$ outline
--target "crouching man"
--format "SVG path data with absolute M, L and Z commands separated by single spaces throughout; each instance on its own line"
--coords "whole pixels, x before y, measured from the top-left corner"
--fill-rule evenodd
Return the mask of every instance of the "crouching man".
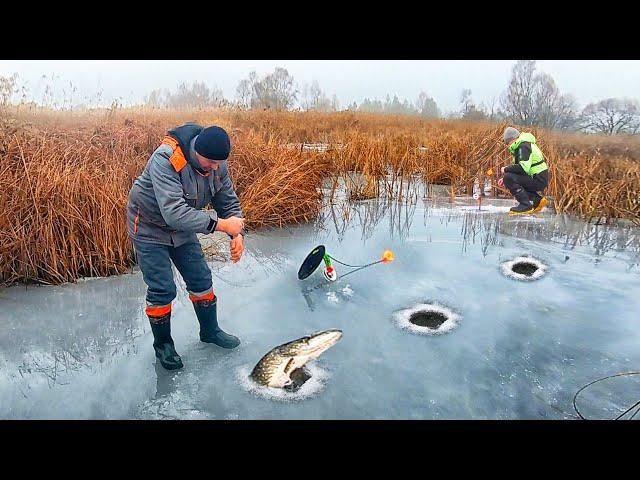
M 501 169 L 504 177 L 499 180 L 498 184 L 507 188 L 519 203 L 510 209 L 510 214 L 521 214 L 536 213 L 542 210 L 548 201 L 538 191 L 542 193 L 549 183 L 549 170 L 542 153 L 536 144 L 536 138 L 530 133 L 521 133 L 513 127 L 507 127 L 503 135 L 503 139 L 512 156 L 512 164 Z

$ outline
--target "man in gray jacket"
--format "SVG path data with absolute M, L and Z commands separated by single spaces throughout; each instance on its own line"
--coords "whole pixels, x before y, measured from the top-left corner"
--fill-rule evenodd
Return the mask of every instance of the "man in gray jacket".
M 127 212 L 128 233 L 133 242 L 138 262 L 147 286 L 146 311 L 153 332 L 155 353 L 164 369 L 176 369 L 184 367 L 175 349 L 170 327 L 171 304 L 176 296 L 176 287 L 173 279 L 172 262 L 184 279 L 200 325 L 200 340 L 226 348 L 235 348 L 240 342 L 238 338 L 221 330 L 217 321 L 217 298 L 214 294 L 211 272 L 207 265 L 196 233 L 226 232 L 231 238 L 231 260 L 236 263 L 241 257 L 244 249 L 243 240 L 246 233 L 239 201 L 230 180 L 226 161 L 231 149 L 230 140 L 225 130 L 216 126 L 204 128 L 195 124 L 185 124 L 168 132 L 160 146 L 153 152 L 142 173 L 135 181 L 129 193 Z M 214 210 L 202 210 L 210 203 Z

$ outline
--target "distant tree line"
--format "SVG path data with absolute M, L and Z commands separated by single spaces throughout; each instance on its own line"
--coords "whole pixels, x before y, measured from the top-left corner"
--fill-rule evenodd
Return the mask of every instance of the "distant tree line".
M 354 110 L 366 112 L 376 112 L 396 114 L 413 115 L 432 118 L 437 118 L 442 116 L 434 99 L 428 96 L 425 92 L 421 92 L 415 102 L 413 103 L 406 99 L 401 101 L 395 94 L 392 100 L 388 94 L 384 102 L 376 99 L 371 100 L 366 97 L 358 107 L 354 102 L 350 107 L 350 110 Z
M 470 89 L 464 89 L 461 94 L 459 110 L 443 115 L 434 99 L 422 90 L 415 102 L 388 95 L 384 100 L 365 98 L 360 104 L 353 102 L 342 109 L 353 111 L 421 116 L 425 118 L 454 118 L 472 121 L 506 121 L 524 126 L 538 126 L 546 128 L 601 133 L 611 135 L 621 133 L 640 134 L 640 106 L 635 99 L 611 98 L 588 104 L 580 111 L 574 96 L 561 93 L 551 75 L 543 72 L 536 72 L 536 61 L 520 60 L 513 66 L 510 80 L 506 88 L 499 97 L 491 99 L 489 104 L 476 104 Z M 244 109 L 281 110 L 294 110 L 328 112 L 341 110 L 337 95 L 329 97 L 315 80 L 299 89 L 293 78 L 286 69 L 278 67 L 272 72 L 260 78 L 254 70 L 237 84 L 234 101 L 226 100 L 221 91 L 215 87 L 210 90 L 203 82 L 195 82 L 191 85 L 181 84 L 175 93 L 155 90 L 144 99 L 147 105 L 157 108 L 193 109 L 228 106 Z
M 519 125 L 578 131 L 611 135 L 616 134 L 640 134 L 640 105 L 637 99 L 610 98 L 590 103 L 580 110 L 574 97 L 568 94 L 562 94 L 549 74 L 536 72 L 536 61 L 522 60 L 513 65 L 511 78 L 506 89 L 498 99 L 493 100 L 490 109 L 482 104 L 476 106 L 472 99 L 470 90 L 463 90 L 461 97 L 461 108 L 451 116 L 468 120 L 505 120 Z
M 210 88 L 203 82 L 196 81 L 191 84 L 181 83 L 173 93 L 167 90 L 154 90 L 143 99 L 146 105 L 153 108 L 169 108 L 181 110 L 187 110 L 213 108 L 226 106 L 229 102 L 224 98 L 222 90 L 216 87 Z
M 244 79 L 240 80 L 236 88 L 234 101 L 225 99 L 221 90 L 216 87 L 210 88 L 203 82 L 181 83 L 175 92 L 164 90 L 154 90 L 144 98 L 145 105 L 152 108 L 193 109 L 205 109 L 213 107 L 234 107 L 242 109 L 281 110 L 293 110 L 331 112 L 341 110 L 339 101 L 335 93 L 330 97 L 323 91 L 316 80 L 302 86 L 300 90 L 287 70 L 279 67 L 260 79 L 254 70 Z M 442 116 L 434 99 L 428 96 L 425 92 L 421 92 L 414 103 L 405 99 L 401 101 L 395 94 L 391 99 L 388 95 L 385 101 L 366 98 L 359 106 L 355 101 L 342 110 L 402 114 L 436 118 Z
M 531 60 L 520 60 L 512 68 L 511 77 L 504 91 L 487 104 L 476 104 L 469 89 L 462 90 L 459 110 L 443 114 L 434 99 L 422 90 L 415 101 L 387 95 L 384 101 L 373 98 L 366 98 L 359 104 L 354 101 L 342 109 L 335 93 L 330 97 L 323 91 L 316 80 L 299 88 L 293 77 L 286 69 L 279 67 L 260 78 L 254 70 L 237 84 L 234 99 L 226 99 L 221 89 L 201 81 L 179 84 L 174 91 L 156 89 L 144 97 L 144 104 L 152 108 L 168 108 L 182 110 L 192 110 L 227 107 L 231 108 L 273 110 L 294 110 L 328 112 L 343 110 L 420 116 L 426 118 L 454 118 L 472 121 L 506 121 L 519 125 L 607 134 L 640 134 L 640 105 L 637 99 L 619 98 L 608 98 L 587 105 L 580 110 L 574 96 L 561 93 L 551 75 L 543 72 L 536 72 L 536 62 Z M 19 94 L 21 98 L 17 105 L 36 105 L 33 101 L 27 102 L 27 85 L 20 86 L 15 74 L 9 77 L 0 76 L 0 109 L 16 104 L 12 100 Z M 70 83 L 68 89 L 63 91 L 62 108 L 72 108 L 73 96 L 77 88 Z M 59 107 L 53 100 L 52 86 L 46 87 L 42 103 L 46 106 Z M 101 99 L 101 92 L 96 99 Z

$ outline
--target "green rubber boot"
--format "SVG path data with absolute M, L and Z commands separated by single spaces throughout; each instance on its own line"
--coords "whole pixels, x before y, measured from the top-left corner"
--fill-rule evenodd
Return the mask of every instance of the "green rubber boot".
M 212 300 L 206 300 L 194 301 L 193 304 L 200 326 L 200 341 L 207 343 L 213 343 L 223 348 L 232 349 L 236 347 L 240 344 L 240 340 L 236 337 L 225 332 L 219 328 L 217 320 L 217 299 Z
M 150 322 L 151 328 L 154 338 L 153 346 L 157 357 L 164 368 L 170 370 L 183 368 L 183 364 L 180 357 L 176 351 L 174 346 L 174 342 L 171 336 L 170 322 L 171 312 L 162 317 L 148 317 Z

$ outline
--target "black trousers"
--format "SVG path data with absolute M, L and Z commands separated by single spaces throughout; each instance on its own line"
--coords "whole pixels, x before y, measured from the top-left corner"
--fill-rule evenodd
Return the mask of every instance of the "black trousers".
M 514 195 L 522 189 L 522 188 L 529 193 L 543 192 L 548 185 L 549 181 L 549 171 L 548 169 L 532 176 L 525 174 L 518 174 L 506 172 L 503 178 L 504 184 L 509 190 Z

